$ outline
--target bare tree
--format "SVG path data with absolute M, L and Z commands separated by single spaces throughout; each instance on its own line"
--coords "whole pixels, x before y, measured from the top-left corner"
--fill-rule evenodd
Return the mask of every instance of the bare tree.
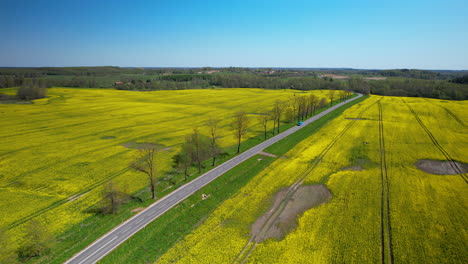
M 220 155 L 221 150 L 219 146 L 218 145 L 218 137 L 219 139 L 218 130 L 218 126 L 220 121 L 221 120 L 210 117 L 207 122 L 206 125 L 208 126 L 210 138 L 210 150 L 212 158 L 212 166 L 215 166 L 216 158 L 219 153 Z
M 281 118 L 283 114 L 285 107 L 284 102 L 280 100 L 276 100 L 274 105 L 273 108 L 274 116 L 276 117 L 277 133 L 280 133 L 280 124 Z
M 277 120 L 276 113 L 274 110 L 271 110 L 270 113 L 270 120 L 273 121 L 272 132 L 273 135 L 275 135 L 276 128 L 276 124 Z
M 316 108 L 318 104 L 318 99 L 316 95 L 312 94 L 309 97 L 309 105 L 311 109 L 310 110 L 311 113 L 314 114 L 315 114 Z
M 305 97 L 301 96 L 299 96 L 297 100 L 298 106 L 298 122 L 305 119 L 305 118 L 307 111 L 306 106 L 306 102 Z
M 208 154 L 209 143 L 206 136 L 200 134 L 199 129 L 194 127 L 192 135 L 191 133 L 192 155 L 192 160 L 197 163 L 198 168 L 198 172 L 201 172 L 202 166 L 202 162 L 207 159 L 209 155 Z
M 238 142 L 237 153 L 240 153 L 240 147 L 242 138 L 244 137 L 247 131 L 249 120 L 249 119 L 245 111 L 240 111 L 236 112 L 233 118 L 232 126 L 235 132 L 235 135 Z
M 147 175 L 149 182 L 152 196 L 152 200 L 156 198 L 155 192 L 155 188 L 157 180 L 157 166 L 156 155 L 160 150 L 155 146 L 151 146 L 144 149 L 139 150 L 139 154 L 137 158 L 129 166 L 134 169 Z
M 322 98 L 319 103 L 319 105 L 318 103 L 319 108 L 323 108 L 327 103 L 327 100 L 324 98 Z
M 335 97 L 336 90 L 329 90 L 328 95 L 328 96 L 330 100 L 330 105 L 333 105 L 333 101 Z
M 271 118 L 269 114 L 267 113 L 263 113 L 257 117 L 258 122 L 261 124 L 264 129 L 264 138 L 266 141 L 267 137 L 267 128 L 268 122 Z
M 121 191 L 120 190 L 118 186 L 113 182 L 109 182 L 109 183 L 105 185 L 102 194 L 104 205 L 101 209 L 102 212 L 106 214 L 115 214 L 120 206 L 125 200 L 128 196 L 127 194 Z
M 183 169 L 184 173 L 185 181 L 189 180 L 188 179 L 188 170 L 193 162 L 192 157 L 193 147 L 191 139 L 191 135 L 187 135 L 185 139 L 185 141 L 182 145 L 181 150 L 178 154 L 173 157 L 174 165 L 175 168 Z
M 293 117 L 294 118 L 288 118 L 287 117 L 288 121 L 293 121 L 296 116 L 298 120 L 298 122 L 300 121 L 299 118 L 299 98 L 295 95 L 297 94 L 293 94 L 290 99 L 288 104 L 290 108 L 292 109 Z M 286 112 L 287 113 L 289 112 L 288 108 Z M 286 115 L 289 116 L 288 114 Z
M 284 118 L 286 121 L 287 122 L 294 122 L 294 121 L 296 118 L 296 113 L 295 109 L 291 106 L 286 106 L 284 110 Z

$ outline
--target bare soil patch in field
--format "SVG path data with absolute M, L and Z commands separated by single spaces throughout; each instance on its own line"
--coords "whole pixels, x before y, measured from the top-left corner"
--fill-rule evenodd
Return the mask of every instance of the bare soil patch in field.
M 353 166 L 348 166 L 343 168 L 342 170 L 357 171 L 361 171 L 365 169 L 360 165 L 351 165 Z
M 468 173 L 468 164 L 460 162 L 452 161 L 445 161 L 425 159 L 421 159 L 416 162 L 415 165 L 417 168 L 425 172 L 438 175 L 454 175 L 462 173 Z
M 313 185 L 301 186 L 287 202 L 286 206 L 281 206 L 281 204 L 286 197 L 289 188 L 283 188 L 274 197 L 273 203 L 265 214 L 258 218 L 251 228 L 251 236 L 257 236 L 256 241 L 260 242 L 266 239 L 271 238 L 282 239 L 284 236 L 297 227 L 297 221 L 298 217 L 308 210 L 326 202 L 330 199 L 331 193 L 327 187 L 321 183 L 317 185 Z M 264 226 L 272 215 L 276 215 L 276 218 L 266 232 L 261 234 L 259 233 L 265 231 Z M 278 208 L 284 208 L 277 216 L 276 213 Z

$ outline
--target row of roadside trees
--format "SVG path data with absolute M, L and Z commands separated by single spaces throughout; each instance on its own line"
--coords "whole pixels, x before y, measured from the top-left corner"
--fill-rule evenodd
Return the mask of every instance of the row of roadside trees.
M 268 134 L 274 135 L 281 133 L 280 128 L 283 123 L 299 122 L 315 114 L 319 109 L 337 102 L 338 101 L 348 99 L 353 93 L 349 91 L 341 91 L 331 90 L 325 95 L 329 98 L 321 98 L 314 94 L 306 95 L 295 94 L 287 100 L 276 100 L 271 109 L 262 113 L 257 113 L 256 125 L 260 125 L 263 129 L 264 139 L 268 139 Z M 209 159 L 212 167 L 216 166 L 216 160 L 221 155 L 225 156 L 229 155 L 220 145 L 220 126 L 221 120 L 216 118 L 210 117 L 204 124 L 204 129 L 194 128 L 191 133 L 185 136 L 185 139 L 180 148 L 180 152 L 173 157 L 173 167 L 180 173 L 184 173 L 184 180 L 187 181 L 190 175 L 190 169 L 195 168 L 198 173 L 201 173 Z M 130 167 L 139 172 L 143 173 L 148 179 L 152 199 L 156 199 L 156 185 L 160 176 L 157 155 L 163 148 L 154 146 L 154 147 L 142 149 L 136 159 L 131 162 Z M 256 124 L 249 114 L 244 111 L 238 111 L 231 118 L 230 128 L 237 144 L 236 149 L 236 154 L 241 153 L 241 144 L 247 135 L 249 128 Z
M 269 110 L 261 113 L 256 113 L 258 118 L 254 119 L 244 111 L 238 111 L 231 117 L 230 128 L 237 144 L 235 151 L 236 155 L 241 152 L 241 144 L 252 126 L 259 125 L 263 128 L 264 139 L 266 140 L 269 134 L 274 135 L 280 133 L 282 124 L 303 120 L 316 113 L 319 109 L 350 97 L 352 93 L 348 91 L 342 92 L 332 90 L 327 93 L 327 98 L 321 98 L 315 95 L 302 95 L 298 93 L 285 100 L 277 100 Z M 218 157 L 230 155 L 220 145 L 221 132 L 220 119 L 210 117 L 201 129 L 195 127 L 190 134 L 186 135 L 179 152 L 173 158 L 173 166 L 179 173 L 183 173 L 185 182 L 190 178 L 192 168 L 196 168 L 196 173 L 201 173 L 206 165 L 215 167 Z M 47 253 L 56 241 L 46 227 L 33 219 L 26 227 L 26 233 L 24 241 L 20 247 L 16 249 L 12 246 L 5 232 L 0 231 L 0 245 L 7 243 L 0 250 L 0 262 L 15 263 L 18 259 L 26 260 L 32 257 L 40 256 Z M 140 150 L 136 158 L 130 162 L 129 167 L 140 173 L 147 178 L 152 200 L 156 198 L 156 187 L 162 176 L 158 157 L 163 148 L 155 144 Z M 103 187 L 101 206 L 97 212 L 105 214 L 116 214 L 121 205 L 132 198 L 127 192 L 121 190 L 115 182 L 110 182 Z

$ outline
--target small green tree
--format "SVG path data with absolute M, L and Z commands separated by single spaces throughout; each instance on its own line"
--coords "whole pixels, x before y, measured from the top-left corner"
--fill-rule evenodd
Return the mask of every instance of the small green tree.
M 336 90 L 329 90 L 328 95 L 329 100 L 330 98 L 330 106 L 333 105 L 334 99 L 336 95 Z
M 249 121 L 249 119 L 246 112 L 244 111 L 239 111 L 237 112 L 236 112 L 233 118 L 232 126 L 234 130 L 235 134 L 235 136 L 238 142 L 237 153 L 240 153 L 240 147 L 242 138 L 244 137 L 247 132 L 248 125 Z
M 51 247 L 56 243 L 54 238 L 45 225 L 42 224 L 35 220 L 31 220 L 27 225 L 23 243 L 19 248 L 18 253 L 19 257 L 24 259 L 28 259 L 32 257 L 41 256 L 49 252 Z
M 0 263 L 3 264 L 11 264 L 18 263 L 18 255 L 14 246 L 10 238 L 3 229 L 0 229 Z
M 47 90 L 45 82 L 43 79 L 39 80 L 27 79 L 26 78 L 22 86 L 18 89 L 17 94 L 18 97 L 23 100 L 31 100 L 36 99 L 43 98 L 47 96 Z

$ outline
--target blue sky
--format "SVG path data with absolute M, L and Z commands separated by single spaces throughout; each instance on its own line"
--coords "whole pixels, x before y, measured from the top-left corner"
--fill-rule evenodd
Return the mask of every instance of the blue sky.
M 2 0 L 0 4 L 0 66 L 98 66 L 187 67 L 210 66 L 216 67 L 233 66 L 256 67 L 332 67 L 371 68 L 468 69 L 468 1 L 401 1 L 397 0 L 387 1 L 322 1 L 275 1 L 181 1 L 177 0 L 153 1 L 76 1 L 44 0 L 40 1 Z

